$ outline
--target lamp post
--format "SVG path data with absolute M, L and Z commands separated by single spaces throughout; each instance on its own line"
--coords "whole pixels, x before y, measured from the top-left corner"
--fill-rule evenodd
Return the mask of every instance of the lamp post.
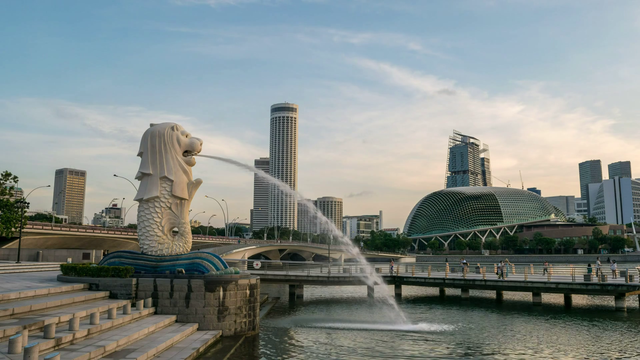
M 24 216 L 25 208 L 28 207 L 28 202 L 27 204 L 26 200 L 35 190 L 46 187 L 50 187 L 50 185 L 36 187 L 27 194 L 27 196 L 20 199 L 21 215 L 20 219 L 19 238 L 18 250 L 16 263 L 21 263 L 20 259 L 21 251 L 21 246 L 22 232 L 24 224 L 23 225 L 24 220 Z
M 207 195 L 205 195 L 205 198 L 211 199 L 217 202 L 220 207 L 223 214 L 223 219 L 225 226 L 225 238 L 227 235 L 227 214 L 222 206 L 218 200 L 214 198 Z
M 87 225 L 90 225 L 90 221 L 88 217 L 86 216 L 84 216 L 84 220 L 85 218 L 87 222 Z
M 212 218 L 216 216 L 216 214 L 214 214 L 210 216 L 208 220 L 207 229 L 207 231 L 206 236 L 208 237 L 209 228 L 210 224 Z
M 124 226 L 126 226 L 126 217 L 129 211 L 134 207 L 138 205 L 138 203 L 136 202 L 127 209 L 126 210 L 124 213 L 124 217 L 123 222 L 125 223 Z
M 238 220 L 236 217 L 236 220 L 234 224 L 233 230 L 231 234 L 232 236 L 233 237 L 235 233 L 235 229 L 239 221 L 247 221 L 247 218 L 241 219 L 243 220 Z
M 221 201 L 225 203 L 227 218 L 227 220 L 230 218 L 230 213 L 228 208 L 228 204 L 225 199 L 221 199 Z M 230 228 L 229 230 L 230 223 L 228 220 L 226 225 L 227 229 L 226 232 L 229 233 L 230 233 Z
M 138 189 L 133 182 L 128 179 L 128 178 L 120 176 L 116 174 L 115 174 L 112 176 L 123 179 L 127 181 L 133 186 L 137 193 Z
M 58 201 L 57 201 L 60 196 L 64 191 L 64 189 L 63 189 L 59 191 L 60 192 L 56 195 L 55 200 L 56 200 L 52 206 L 52 229 L 55 222 L 55 218 L 56 214 L 55 208 L 58 203 Z

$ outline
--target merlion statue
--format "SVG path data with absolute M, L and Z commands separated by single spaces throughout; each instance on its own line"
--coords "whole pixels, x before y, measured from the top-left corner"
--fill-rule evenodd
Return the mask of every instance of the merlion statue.
M 140 166 L 135 178 L 140 181 L 140 186 L 134 200 L 139 202 L 138 213 L 138 237 L 141 253 L 151 255 L 175 255 L 188 253 L 191 249 L 192 243 L 191 228 L 189 222 L 189 208 L 196 192 L 202 183 L 201 179 L 193 180 L 192 169 L 196 162 L 195 157 L 202 149 L 202 140 L 194 137 L 181 126 L 174 123 L 150 124 L 150 126 L 143 135 L 138 154 L 141 159 Z

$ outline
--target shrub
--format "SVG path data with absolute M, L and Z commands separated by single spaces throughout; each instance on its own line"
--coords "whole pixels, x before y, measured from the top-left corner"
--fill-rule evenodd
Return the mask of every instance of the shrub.
M 60 264 L 61 271 L 64 276 L 84 277 L 107 278 L 128 278 L 132 276 L 134 272 L 134 268 L 129 266 L 99 266 L 94 264 L 85 263 L 81 264 Z

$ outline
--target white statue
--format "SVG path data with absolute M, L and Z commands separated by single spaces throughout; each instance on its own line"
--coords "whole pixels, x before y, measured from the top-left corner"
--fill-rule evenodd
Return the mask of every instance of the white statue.
M 192 242 L 191 228 L 189 222 L 189 208 L 197 190 L 202 183 L 201 179 L 193 180 L 192 169 L 196 162 L 194 156 L 202 150 L 202 140 L 191 136 L 182 126 L 174 123 L 151 124 L 142 137 L 138 155 L 142 160 L 135 178 L 140 181 L 140 186 L 134 200 L 139 202 L 137 223 L 139 245 L 142 253 L 152 255 L 174 255 L 187 253 L 191 250 Z

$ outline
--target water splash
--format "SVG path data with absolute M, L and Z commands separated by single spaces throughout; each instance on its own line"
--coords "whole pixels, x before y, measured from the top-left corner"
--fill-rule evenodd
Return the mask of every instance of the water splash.
M 381 331 L 394 331 L 417 332 L 438 332 L 451 331 L 455 329 L 455 326 L 451 325 L 423 323 L 413 324 L 388 324 L 366 323 L 330 323 L 309 324 L 304 327 L 317 328 L 322 328 L 344 330 L 358 330 Z
M 359 262 L 366 270 L 361 273 L 356 273 L 363 281 L 367 286 L 384 285 L 379 287 L 381 294 L 381 298 L 391 311 L 390 317 L 396 321 L 396 324 L 402 324 L 406 326 L 418 326 L 410 324 L 404 313 L 398 306 L 393 296 L 384 282 L 381 276 L 377 273 L 350 239 L 343 235 L 341 231 L 337 229 L 333 222 L 324 216 L 317 207 L 316 207 L 300 193 L 292 189 L 285 183 L 252 166 L 230 159 L 216 156 L 204 155 L 198 155 L 198 156 L 212 159 L 227 163 L 250 171 L 274 185 L 284 192 L 299 200 L 321 223 L 324 229 L 328 229 L 331 235 L 339 241 L 345 251 Z

